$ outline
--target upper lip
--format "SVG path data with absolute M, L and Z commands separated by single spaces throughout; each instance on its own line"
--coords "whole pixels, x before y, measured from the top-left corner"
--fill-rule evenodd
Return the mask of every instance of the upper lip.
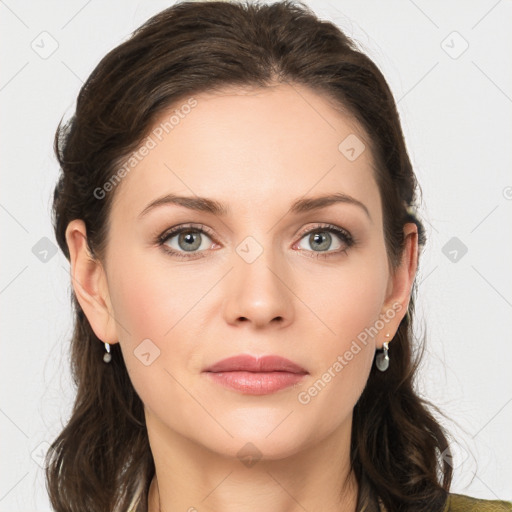
M 270 372 L 277 371 L 295 373 L 308 373 L 306 370 L 294 362 L 282 357 L 274 355 L 270 355 L 259 357 L 255 357 L 251 355 L 241 354 L 221 360 L 210 366 L 203 371 L 208 372 L 212 372 L 216 373 L 234 371 L 265 372 Z

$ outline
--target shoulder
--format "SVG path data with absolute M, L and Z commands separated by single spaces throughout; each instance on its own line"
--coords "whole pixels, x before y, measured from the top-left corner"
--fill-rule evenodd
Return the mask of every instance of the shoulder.
M 475 498 L 464 495 L 449 493 L 444 512 L 512 512 L 512 502 L 500 500 L 487 500 Z

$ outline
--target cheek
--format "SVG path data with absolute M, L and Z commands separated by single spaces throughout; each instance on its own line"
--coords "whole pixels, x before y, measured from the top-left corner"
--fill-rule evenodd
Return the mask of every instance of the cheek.
M 121 254 L 113 254 L 109 282 L 118 335 L 126 365 L 136 389 L 150 383 L 156 376 L 158 367 L 161 380 L 163 368 L 167 366 L 164 362 L 169 358 L 169 346 L 168 340 L 172 340 L 176 325 L 180 326 L 180 321 L 186 321 L 187 304 L 190 302 L 181 290 L 182 283 L 171 276 L 168 271 L 151 264 L 150 260 L 141 254 L 133 254 L 125 251 Z M 172 345 L 172 356 L 179 359 L 180 346 Z
M 197 374 L 201 365 L 199 361 L 202 326 L 198 313 L 207 302 L 203 297 L 213 286 L 218 279 L 209 269 L 189 266 L 187 271 L 175 264 L 171 266 L 167 260 L 155 253 L 149 255 L 148 250 L 136 249 L 130 252 L 125 246 L 123 251 L 112 253 L 109 274 L 109 285 L 123 357 L 133 385 L 143 402 L 152 409 L 169 405 L 171 395 L 173 407 L 190 411 L 190 397 L 182 387 L 190 388 L 189 376 Z
M 118 322 L 118 330 L 123 357 L 132 384 L 148 411 L 157 412 L 157 416 L 167 418 L 168 424 L 177 428 L 182 421 L 190 421 L 200 413 L 191 407 L 190 397 L 182 386 L 188 389 L 185 373 L 197 342 L 195 337 L 187 338 L 185 343 L 179 343 L 179 333 L 189 319 L 186 315 L 194 304 L 178 288 L 184 284 L 178 279 L 173 279 L 161 269 L 147 265 L 138 265 L 144 258 L 138 258 L 125 267 L 120 263 L 115 272 L 114 284 L 115 294 L 112 299 Z M 181 419 L 178 421 L 171 411 L 180 411 Z M 186 419 L 189 414 L 193 417 Z
M 311 354 L 311 366 L 316 369 L 310 380 L 310 384 L 298 398 L 303 406 L 318 411 L 331 411 L 325 418 L 325 429 L 333 428 L 349 415 L 362 392 L 369 376 L 375 352 L 375 341 L 385 337 L 386 327 L 381 320 L 381 310 L 385 294 L 388 275 L 386 265 L 374 259 L 348 265 L 338 272 L 331 272 L 323 287 L 309 287 L 311 309 L 318 313 L 321 320 L 320 329 L 324 336 L 314 336 L 316 348 Z
M 109 281 L 111 296 L 116 318 L 119 322 L 118 332 L 125 345 L 135 346 L 148 337 L 162 349 L 161 344 L 173 335 L 173 329 L 182 321 L 187 320 L 186 316 L 200 297 L 209 280 L 200 275 L 196 277 L 175 265 L 170 265 L 157 248 L 146 249 L 141 242 L 134 240 L 130 244 L 136 248 L 129 250 L 130 242 L 124 245 L 124 250 L 111 253 L 112 260 Z
M 319 328 L 326 334 L 322 338 L 332 350 L 326 350 L 332 357 L 332 351 L 345 350 L 345 345 L 376 323 L 379 317 L 385 297 L 388 277 L 386 261 L 367 253 L 359 257 L 355 256 L 348 258 L 339 268 L 319 271 L 312 275 L 302 284 L 304 296 L 308 297 L 307 302 L 318 317 Z
M 157 344 L 163 333 L 172 327 L 174 306 L 171 301 L 176 295 L 172 293 L 164 293 L 165 288 L 162 282 L 157 279 L 158 273 L 150 268 L 144 267 L 141 272 L 137 267 L 137 259 L 134 263 L 124 270 L 121 265 L 116 272 L 113 299 L 113 304 L 116 317 L 125 329 L 117 329 L 125 344 L 136 344 L 147 338 L 154 339 Z

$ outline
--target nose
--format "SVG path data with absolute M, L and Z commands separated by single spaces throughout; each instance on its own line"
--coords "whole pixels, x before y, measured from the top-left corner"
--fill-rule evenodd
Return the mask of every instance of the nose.
M 288 282 L 290 278 L 283 263 L 278 261 L 271 250 L 265 250 L 253 261 L 244 257 L 243 251 L 234 255 L 234 267 L 227 277 L 227 299 L 224 304 L 224 314 L 227 322 L 232 325 L 247 323 L 258 329 L 273 326 L 280 329 L 290 324 L 293 320 L 294 310 L 292 284 Z

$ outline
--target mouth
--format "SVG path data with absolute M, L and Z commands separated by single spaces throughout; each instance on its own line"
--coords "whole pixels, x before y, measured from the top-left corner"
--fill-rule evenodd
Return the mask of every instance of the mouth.
M 222 360 L 205 369 L 204 373 L 213 381 L 223 386 L 243 394 L 260 395 L 270 394 L 297 384 L 309 374 L 304 368 L 290 360 L 277 356 L 264 356 L 259 358 L 243 354 Z

